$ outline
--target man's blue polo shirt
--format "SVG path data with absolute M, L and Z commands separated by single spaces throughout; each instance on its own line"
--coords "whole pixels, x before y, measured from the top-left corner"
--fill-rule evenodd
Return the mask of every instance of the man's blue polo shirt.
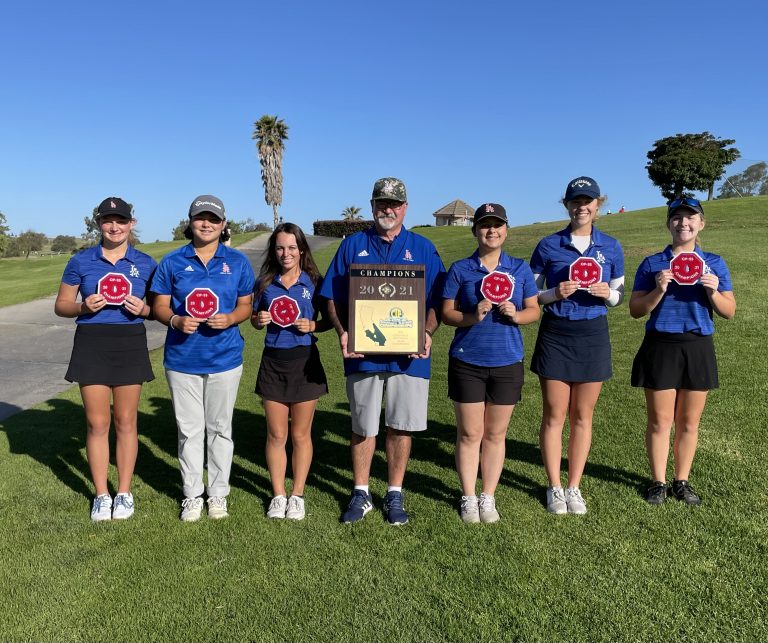
M 239 251 L 220 244 L 206 267 L 197 256 L 191 243 L 187 244 L 165 256 L 160 262 L 150 288 L 153 293 L 171 296 L 171 307 L 175 315 L 189 316 L 185 308 L 185 297 L 197 288 L 209 288 L 219 297 L 219 313 L 230 313 L 236 308 L 237 298 L 252 294 L 255 281 L 254 272 L 246 256 Z M 193 374 L 209 374 L 230 370 L 242 364 L 244 341 L 236 324 L 225 329 L 214 329 L 201 322 L 196 332 L 190 335 L 169 327 L 166 338 L 164 358 L 164 365 L 167 369 Z
M 254 301 L 253 311 L 264 311 L 268 310 L 273 300 L 281 296 L 288 296 L 298 303 L 300 314 L 300 318 L 315 319 L 316 307 L 315 295 L 316 287 L 308 275 L 303 270 L 298 279 L 290 288 L 285 288 L 280 279 L 280 275 L 276 276 L 274 280 L 264 291 L 258 301 Z M 318 340 L 312 333 L 301 333 L 294 325 L 284 328 L 274 323 L 269 323 L 266 328 L 265 346 L 269 348 L 291 348 L 310 345 Z
M 445 273 L 445 268 L 434 245 L 427 239 L 404 228 L 390 243 L 380 238 L 374 226 L 369 229 L 350 236 L 342 241 L 328 270 L 319 291 L 321 296 L 334 301 L 340 319 L 346 329 L 349 292 L 349 268 L 352 263 L 377 264 L 425 264 L 425 276 L 426 308 L 439 310 Z M 382 372 L 403 373 L 417 377 L 429 379 L 431 359 L 412 359 L 405 356 L 369 355 L 363 358 L 344 360 L 345 375 L 360 372 Z
M 522 337 L 519 327 L 498 311 L 496 305 L 482 321 L 471 326 L 456 328 L 449 354 L 462 361 L 481 367 L 496 367 L 509 365 L 522 361 L 524 354 Z M 479 302 L 485 297 L 480 292 L 482 279 L 490 273 L 480 262 L 477 250 L 472 256 L 455 262 L 449 269 L 443 292 L 443 299 L 458 300 L 460 312 L 471 313 L 475 311 Z M 511 300 L 518 310 L 523 310 L 523 300 L 538 294 L 533 274 L 526 262 L 502 252 L 496 271 L 509 274 L 514 280 L 514 288 Z
M 546 289 L 555 287 L 561 282 L 569 280 L 570 265 L 580 257 L 593 257 L 602 267 L 602 281 L 607 283 L 624 275 L 624 259 L 622 247 L 616 239 L 602 232 L 593 226 L 590 245 L 583 254 L 571 244 L 571 226 L 542 239 L 535 248 L 530 264 L 533 273 L 545 276 Z M 594 319 L 607 313 L 607 308 L 604 299 L 591 295 L 585 290 L 578 290 L 569 297 L 546 305 L 543 309 L 556 317 L 574 320 Z
M 651 311 L 649 319 L 646 324 L 646 330 L 650 330 L 668 333 L 676 333 L 693 332 L 702 335 L 710 335 L 714 333 L 713 313 L 711 303 L 702 284 L 680 285 L 673 281 L 668 284 L 666 292 L 657 306 Z M 647 257 L 641 262 L 635 277 L 633 291 L 650 292 L 656 288 L 655 275 L 662 270 L 669 269 L 670 262 L 674 256 L 671 245 L 663 251 Z M 705 272 L 714 273 L 719 278 L 718 292 L 732 291 L 732 283 L 729 271 L 725 262 L 719 255 L 702 251 L 697 245 L 694 251 L 705 261 Z
M 153 258 L 129 245 L 124 256 L 114 265 L 103 256 L 103 249 L 100 244 L 77 253 L 68 261 L 62 276 L 62 283 L 78 287 L 82 300 L 97 292 L 98 280 L 108 273 L 121 273 L 131 282 L 131 295 L 143 299 L 149 282 L 157 265 Z M 122 305 L 107 305 L 97 312 L 78 316 L 75 321 L 79 324 L 134 324 L 143 323 L 144 318 L 132 314 Z

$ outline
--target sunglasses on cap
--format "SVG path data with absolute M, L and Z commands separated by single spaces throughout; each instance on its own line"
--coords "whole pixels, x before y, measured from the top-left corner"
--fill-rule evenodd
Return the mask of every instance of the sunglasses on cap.
M 699 200 L 692 198 L 679 198 L 668 202 L 668 213 L 670 213 L 682 206 L 686 206 L 691 208 L 700 213 L 703 209 Z

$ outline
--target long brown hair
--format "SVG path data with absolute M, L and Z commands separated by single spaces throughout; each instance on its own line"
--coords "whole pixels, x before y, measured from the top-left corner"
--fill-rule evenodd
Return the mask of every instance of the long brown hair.
M 301 228 L 296 224 L 288 222 L 279 224 L 270 235 L 266 256 L 260 270 L 255 289 L 255 301 L 257 302 L 267 287 L 272 284 L 277 275 L 282 271 L 276 256 L 276 238 L 279 233 L 291 234 L 295 236 L 296 241 L 300 254 L 300 267 L 310 278 L 315 286 L 320 278 L 320 273 L 315 263 L 306 238 Z

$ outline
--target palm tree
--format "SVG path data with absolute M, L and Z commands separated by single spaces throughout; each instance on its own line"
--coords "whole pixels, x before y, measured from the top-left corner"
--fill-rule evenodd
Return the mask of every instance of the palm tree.
M 264 115 L 254 123 L 254 132 L 252 136 L 257 142 L 257 147 L 261 168 L 261 175 L 265 193 L 265 202 L 273 207 L 274 227 L 278 225 L 277 206 L 281 205 L 282 199 L 282 186 L 283 182 L 282 169 L 282 163 L 284 147 L 284 141 L 288 138 L 287 134 L 288 128 L 284 121 L 276 116 Z
M 359 214 L 362 208 L 355 206 L 349 206 L 344 209 L 341 214 L 345 220 L 349 221 L 361 219 L 361 217 Z

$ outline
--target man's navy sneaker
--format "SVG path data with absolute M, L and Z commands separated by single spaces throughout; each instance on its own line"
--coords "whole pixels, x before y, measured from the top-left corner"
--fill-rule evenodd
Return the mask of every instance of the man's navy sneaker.
M 370 493 L 358 489 L 354 489 L 347 510 L 342 516 L 342 522 L 348 524 L 360 521 L 373 507 L 372 498 Z
M 388 491 L 384 498 L 383 509 L 386 514 L 387 520 L 390 525 L 402 525 L 408 522 L 409 517 L 404 509 L 403 502 L 403 494 L 399 491 Z

